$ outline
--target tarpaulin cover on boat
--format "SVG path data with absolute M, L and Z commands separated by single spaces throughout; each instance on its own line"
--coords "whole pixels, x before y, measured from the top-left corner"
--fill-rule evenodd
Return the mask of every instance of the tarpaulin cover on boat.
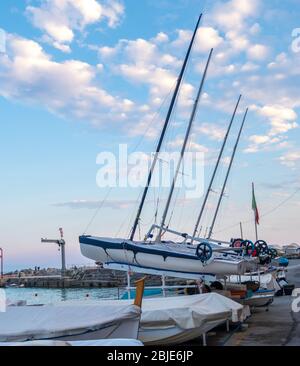
M 209 320 L 228 319 L 234 322 L 243 321 L 245 317 L 243 306 L 228 298 L 215 293 L 204 294 L 189 296 L 155 297 L 157 298 L 144 298 L 142 304 L 141 325 L 152 324 L 175 324 L 179 326 L 183 329 L 188 329 L 195 328 Z M 100 302 L 107 304 L 107 308 L 121 302 L 125 304 L 130 304 L 133 300 L 104 300 Z M 65 302 L 66 306 L 76 306 L 76 302 Z M 91 301 L 90 303 L 95 305 L 98 301 Z
M 80 341 L 68 341 L 70 342 L 64 341 L 40 341 L 18 342 L 12 342 L 0 343 L 0 347 L 5 346 L 33 346 L 37 347 L 42 346 L 40 347 L 67 346 L 76 346 L 80 347 L 84 346 L 95 347 L 130 347 L 143 346 L 143 342 L 133 339 L 108 339 L 106 340 L 102 340 Z
M 199 328 L 206 323 L 211 321 L 220 320 L 226 321 L 227 319 L 236 322 L 244 320 L 243 306 L 225 297 L 215 293 L 210 293 L 208 294 L 190 296 L 181 296 L 166 298 L 146 299 L 143 304 L 141 322 L 141 326 L 154 325 L 164 325 L 166 326 L 175 324 L 183 329 Z
M 250 315 L 249 306 L 245 307 L 225 297 L 215 293 L 201 295 L 173 297 L 161 299 L 148 299 L 144 300 L 139 334 L 139 339 L 146 345 L 167 345 L 182 344 L 190 341 L 208 332 L 228 320 L 237 321 L 242 321 Z
M 140 314 L 140 308 L 120 301 L 112 303 L 108 306 L 106 302 L 101 301 L 96 304 L 81 303 L 75 306 L 70 304 L 60 304 L 40 306 L 35 306 L 7 307 L 7 311 L 0 314 L 0 342 L 33 340 L 57 338 L 64 336 L 70 336 L 82 334 L 112 327 L 116 327 L 126 320 L 139 320 Z
M 277 291 L 281 289 L 273 275 L 270 273 L 267 274 L 264 274 L 260 276 L 251 276 L 253 277 L 247 276 L 241 276 L 241 278 L 238 277 L 240 276 L 230 276 L 230 282 L 239 283 L 241 279 L 241 282 L 254 281 L 260 282 L 260 287 L 264 289 Z
M 48 339 L 77 334 L 81 335 L 84 330 L 94 330 L 102 326 L 106 326 L 111 323 L 118 323 L 128 317 L 138 316 L 139 309 L 131 305 L 133 300 L 109 300 L 89 301 L 77 301 L 63 302 L 58 305 L 31 307 L 8 307 L 8 312 L 0 315 L 0 341 L 5 342 L 21 341 L 35 339 Z M 245 307 L 225 297 L 215 293 L 190 296 L 181 296 L 162 298 L 143 298 L 142 312 L 139 333 L 139 339 L 146 344 L 176 344 L 191 340 L 223 323 L 227 320 L 242 321 L 251 314 L 244 311 Z M 62 340 L 83 340 L 87 338 L 74 338 L 74 337 Z M 126 332 L 128 339 L 128 326 Z

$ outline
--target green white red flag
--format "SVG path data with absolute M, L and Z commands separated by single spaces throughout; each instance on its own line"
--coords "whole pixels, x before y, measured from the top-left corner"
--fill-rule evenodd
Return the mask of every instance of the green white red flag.
M 255 221 L 258 226 L 259 224 L 260 218 L 258 210 L 256 201 L 255 194 L 254 183 L 252 186 L 252 208 L 254 212 L 255 216 Z

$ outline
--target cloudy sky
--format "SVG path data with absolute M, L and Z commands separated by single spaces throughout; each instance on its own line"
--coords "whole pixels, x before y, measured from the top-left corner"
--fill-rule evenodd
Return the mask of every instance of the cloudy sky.
M 1 176 L 0 245 L 5 249 L 8 268 L 33 266 L 60 265 L 56 246 L 39 244 L 42 236 L 57 237 L 59 227 L 63 226 L 66 237 L 68 265 L 86 263 L 79 250 L 78 236 L 87 230 L 92 235 L 128 237 L 141 189 L 126 188 L 102 189 L 96 183 L 98 154 L 105 151 L 117 154 L 120 144 L 127 144 L 129 152 L 138 151 L 149 153 L 154 150 L 174 85 L 199 14 L 204 14 L 163 150 L 167 152 L 179 149 L 210 49 L 215 48 L 188 150 L 203 152 L 205 159 L 205 182 L 207 186 L 221 143 L 239 94 L 243 97 L 202 224 L 204 231 L 209 226 L 243 113 L 249 106 L 249 114 L 214 233 L 215 238 L 228 239 L 239 236 L 239 221 L 244 222 L 244 235 L 254 240 L 253 213 L 251 209 L 251 182 L 255 181 L 257 201 L 261 215 L 260 237 L 271 243 L 282 244 L 299 241 L 300 184 L 299 179 L 300 155 L 299 140 L 300 86 L 300 5 L 298 0 L 279 1 L 245 0 L 214 1 L 188 0 L 142 0 L 29 0 L 23 1 L 11 0 L 0 3 L 0 44 Z M 186 199 L 183 190 L 177 189 L 171 210 L 170 226 L 185 232 L 192 231 L 203 199 Z M 141 223 L 141 234 L 145 233 L 153 221 L 158 197 L 160 197 L 158 215 L 162 213 L 167 190 L 151 189 Z M 104 198 L 106 202 L 98 209 Z

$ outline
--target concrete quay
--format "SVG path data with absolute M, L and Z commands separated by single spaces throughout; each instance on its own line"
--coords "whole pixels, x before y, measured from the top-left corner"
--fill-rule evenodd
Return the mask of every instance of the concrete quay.
M 229 334 L 223 328 L 217 329 L 208 338 L 208 345 L 213 346 L 300 346 L 300 301 L 297 305 L 299 312 L 292 312 L 292 304 L 295 298 L 287 295 L 282 297 L 275 297 L 273 304 L 270 305 L 267 312 L 265 308 L 259 308 L 252 310 L 252 316 L 246 321 L 245 326 L 232 328 Z M 291 260 L 288 269 L 287 278 L 290 284 L 295 284 L 295 288 L 300 288 L 300 264 L 299 260 Z

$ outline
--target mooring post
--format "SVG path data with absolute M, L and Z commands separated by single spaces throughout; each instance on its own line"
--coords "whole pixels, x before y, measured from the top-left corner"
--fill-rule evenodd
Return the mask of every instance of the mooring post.
M 127 275 L 127 283 L 128 297 L 129 301 L 131 298 L 131 280 L 130 273 L 128 270 Z
M 203 333 L 202 337 L 203 339 L 203 346 L 206 347 L 207 345 L 207 338 L 206 333 Z
M 163 293 L 163 297 L 166 297 L 166 287 L 165 289 L 166 285 L 166 282 L 165 277 L 166 276 L 162 275 L 162 283 Z

